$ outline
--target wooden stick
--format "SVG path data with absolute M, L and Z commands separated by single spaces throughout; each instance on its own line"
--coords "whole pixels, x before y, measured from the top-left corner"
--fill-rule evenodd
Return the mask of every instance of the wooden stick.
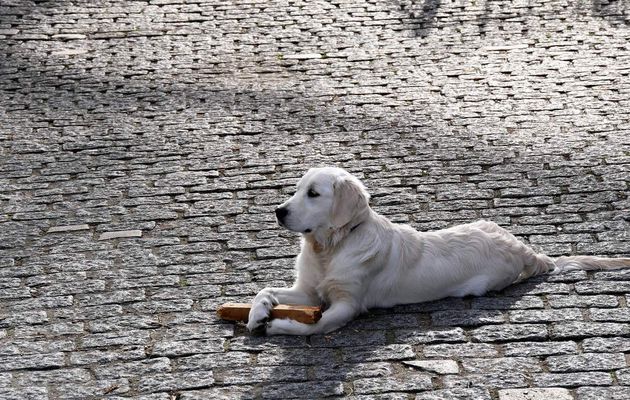
M 270 315 L 271 318 L 287 318 L 308 324 L 314 324 L 322 317 L 321 308 L 317 306 L 291 305 L 283 305 L 281 304 L 274 307 Z M 252 305 L 247 303 L 226 303 L 218 308 L 217 313 L 221 319 L 235 321 L 247 321 L 250 310 Z

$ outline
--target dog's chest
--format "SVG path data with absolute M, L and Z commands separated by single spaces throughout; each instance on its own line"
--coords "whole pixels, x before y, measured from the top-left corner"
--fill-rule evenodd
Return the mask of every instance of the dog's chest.
M 317 273 L 317 281 L 323 281 L 331 274 L 332 270 L 331 257 L 323 255 L 316 255 L 314 258 L 314 263 L 313 268 Z
M 324 303 L 329 304 L 333 303 L 342 299 L 351 298 L 356 298 L 360 293 L 361 284 L 365 279 L 365 272 L 360 265 L 348 265 L 341 263 L 337 260 L 323 257 L 315 268 L 318 272 L 315 288 L 318 296 Z
M 320 253 L 318 254 L 313 254 L 313 256 L 310 260 L 312 264 L 307 267 L 310 271 L 310 281 L 313 285 L 320 299 L 326 302 L 330 301 L 331 290 L 336 287 L 341 283 L 338 274 L 337 270 L 332 262 L 332 256 Z

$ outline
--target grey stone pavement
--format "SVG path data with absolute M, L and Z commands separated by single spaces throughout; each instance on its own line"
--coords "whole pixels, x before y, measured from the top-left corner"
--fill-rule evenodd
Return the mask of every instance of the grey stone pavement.
M 291 284 L 299 237 L 276 227 L 273 211 L 309 166 L 339 165 L 362 177 L 373 195 L 372 205 L 379 213 L 426 231 L 484 218 L 498 222 L 539 250 L 554 256 L 568 254 L 630 255 L 630 2 L 615 0 L 233 1 L 177 0 L 119 1 L 49 1 L 1 0 L 0 5 L 0 399 L 232 399 L 349 397 L 359 399 L 630 399 L 630 271 L 578 273 L 539 278 L 481 298 L 454 299 L 369 312 L 335 334 L 308 337 L 250 337 L 243 325 L 220 321 L 215 315 L 216 306 L 228 301 L 249 301 L 264 286 Z

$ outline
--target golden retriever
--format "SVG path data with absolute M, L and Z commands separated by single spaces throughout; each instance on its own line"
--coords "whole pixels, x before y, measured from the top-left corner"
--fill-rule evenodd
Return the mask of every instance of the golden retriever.
M 406 225 L 394 224 L 371 209 L 369 205 L 369 195 L 361 182 L 343 169 L 328 167 L 310 169 L 298 183 L 296 194 L 275 210 L 278 223 L 287 229 L 302 234 L 301 250 L 296 260 L 297 278 L 292 288 L 265 288 L 258 293 L 253 302 L 247 326 L 250 331 L 262 331 L 268 334 L 310 335 L 330 332 L 343 326 L 358 314 L 372 307 L 382 308 L 402 304 L 431 301 L 447 297 L 478 296 L 493 290 L 500 290 L 513 283 L 535 275 L 551 271 L 555 273 L 577 269 L 609 269 L 630 267 L 630 258 L 613 259 L 584 256 L 552 258 L 534 251 L 510 233 L 493 222 L 480 221 L 433 232 L 419 232 Z M 279 304 L 327 305 L 321 318 L 316 324 L 306 324 L 288 319 L 269 320 L 270 309 Z

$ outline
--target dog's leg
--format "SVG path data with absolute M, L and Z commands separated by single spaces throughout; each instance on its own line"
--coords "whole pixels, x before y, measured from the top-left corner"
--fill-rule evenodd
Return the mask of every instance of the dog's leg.
M 315 295 L 311 295 L 297 285 L 291 288 L 265 288 L 259 292 L 253 300 L 251 309 L 249 314 L 247 326 L 248 330 L 252 331 L 264 326 L 268 319 L 270 312 L 274 306 L 281 303 L 284 304 L 310 305 L 315 306 L 320 305 L 320 301 Z
M 289 335 L 307 335 L 327 333 L 337 329 L 343 326 L 353 318 L 359 312 L 350 302 L 340 301 L 332 304 L 327 310 L 323 312 L 322 317 L 316 324 L 306 324 L 289 319 L 274 319 L 267 324 L 266 333 L 270 335 L 284 334 Z

